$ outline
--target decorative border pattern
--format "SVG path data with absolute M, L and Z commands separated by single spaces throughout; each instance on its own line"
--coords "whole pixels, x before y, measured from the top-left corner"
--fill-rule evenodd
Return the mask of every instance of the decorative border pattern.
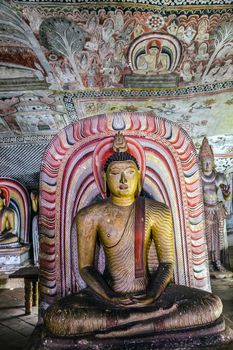
M 10 144 L 17 143 L 15 144 L 32 143 L 37 143 L 35 144 L 42 143 L 47 143 L 51 140 L 54 135 L 22 135 L 18 136 L 0 136 L 0 143 L 3 144 Z
M 39 218 L 40 226 L 41 308 L 44 309 L 56 299 L 81 289 L 74 272 L 77 268 L 72 257 L 74 253 L 72 250 L 74 238 L 72 236 L 74 219 L 77 211 L 91 202 L 99 193 L 93 173 L 92 166 L 92 158 L 96 147 L 103 138 L 113 137 L 117 128 L 121 126 L 124 134 L 142 145 L 146 154 L 146 173 L 144 185 L 145 190 L 158 200 L 166 203 L 172 208 L 176 254 L 175 282 L 195 287 L 210 290 L 210 286 L 207 262 L 207 252 L 204 229 L 204 210 L 198 160 L 196 152 L 190 138 L 183 129 L 169 121 L 155 116 L 149 113 L 120 113 L 107 116 L 103 115 L 84 119 L 70 125 L 54 137 L 44 154 L 41 170 L 40 187 L 40 211 Z M 123 125 L 118 119 L 124 120 Z
M 200 82 L 204 84 L 230 80 L 233 64 L 230 52 L 232 11 L 233 7 L 229 5 L 203 6 L 161 6 L 131 2 L 109 2 L 81 2 L 76 5 L 72 3 L 48 3 L 41 5 L 35 3 L 15 6 L 21 12 L 24 25 L 29 22 L 29 26 L 25 33 L 26 38 L 28 32 L 41 40 L 37 42 L 38 50 L 33 50 L 34 57 L 40 61 L 40 65 L 46 73 L 43 77 L 53 90 L 73 91 L 95 87 L 100 89 L 112 87 L 121 88 L 125 86 L 145 87 L 152 86 L 187 86 L 194 85 Z M 133 41 L 141 36 L 157 31 L 167 35 L 171 40 L 175 38 L 179 41 L 182 53 L 181 58 L 174 71 L 173 79 L 167 79 L 166 75 L 170 62 L 172 68 L 174 56 L 171 51 L 167 49 L 165 41 L 158 37 L 157 44 L 161 51 L 144 52 L 148 42 L 143 42 L 140 51 L 140 74 L 130 67 L 128 54 Z M 65 36 L 59 32 L 61 27 L 60 20 L 66 27 L 75 31 L 75 36 L 78 41 L 73 44 L 66 39 L 62 46 L 62 53 L 56 44 Z M 144 79 L 143 75 L 149 73 L 158 71 L 166 73 L 158 77 L 153 75 Z M 39 71 L 32 74 L 43 74 Z M 223 54 L 217 55 L 218 50 Z
M 189 6 L 202 5 L 208 5 L 206 6 L 215 5 L 225 5 L 230 4 L 233 2 L 230 0 L 162 0 L 164 1 L 158 0 L 127 0 L 123 1 L 119 0 L 114 0 L 114 2 L 112 2 L 108 0 L 89 0 L 88 3 L 93 4 L 120 4 L 124 3 L 133 4 L 137 3 L 140 4 L 156 5 L 160 7 L 163 6 L 184 6 L 191 5 Z M 44 4 L 65 4 L 70 5 L 72 1 L 72 5 L 75 4 L 81 4 L 86 3 L 86 0 L 31 0 L 13 0 L 14 3 L 23 4 L 39 3 Z
M 202 94 L 221 91 L 226 90 L 231 90 L 233 87 L 233 81 L 226 81 L 228 82 L 210 84 L 195 86 L 188 87 L 176 89 L 125 89 L 103 89 L 99 90 L 95 89 L 75 92 L 68 92 L 64 94 L 63 100 L 70 122 L 78 119 L 78 118 L 73 100 L 75 98 L 81 99 L 84 98 L 94 98 L 96 99 L 105 97 L 108 98 L 134 98 L 167 97 L 179 97 L 189 95 L 195 96 L 195 94 Z

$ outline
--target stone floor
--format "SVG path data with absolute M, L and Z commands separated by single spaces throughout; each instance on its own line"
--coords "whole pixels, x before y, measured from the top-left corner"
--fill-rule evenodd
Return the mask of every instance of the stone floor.
M 34 329 L 37 322 L 37 318 L 38 312 L 37 307 L 33 307 L 33 311 L 31 315 L 25 315 L 24 302 L 24 288 L 16 288 L 12 290 L 8 289 L 0 289 L 0 350 L 24 350 L 29 337 Z

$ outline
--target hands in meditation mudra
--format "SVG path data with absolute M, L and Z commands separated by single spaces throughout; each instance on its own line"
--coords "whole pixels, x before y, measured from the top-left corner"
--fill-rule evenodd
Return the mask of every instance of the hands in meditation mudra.
M 220 298 L 202 290 L 172 284 L 174 259 L 173 229 L 171 211 L 165 204 L 139 196 L 141 191 L 141 184 L 140 171 L 137 161 L 127 150 L 127 145 L 123 135 L 117 134 L 114 141 L 113 148 L 114 152 L 105 163 L 104 170 L 109 197 L 101 202 L 92 204 L 79 211 L 77 215 L 77 228 L 79 271 L 87 287 L 76 294 L 67 296 L 55 303 L 46 310 L 44 320 L 46 328 L 56 336 L 92 336 L 99 338 L 119 337 L 149 335 L 153 336 L 158 332 L 176 330 L 184 330 L 213 324 L 220 316 L 222 312 L 222 304 Z M 103 276 L 96 268 L 94 264 L 97 241 L 101 243 L 105 252 L 106 266 Z M 151 244 L 155 245 L 159 263 L 157 270 L 149 271 L 148 264 L 148 252 Z

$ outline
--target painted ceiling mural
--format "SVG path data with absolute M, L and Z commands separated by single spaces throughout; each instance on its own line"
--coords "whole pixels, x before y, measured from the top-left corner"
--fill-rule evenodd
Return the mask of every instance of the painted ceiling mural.
M 66 93 L 64 100 L 66 109 L 70 120 L 76 120 L 104 113 L 109 114 L 116 113 L 115 124 L 113 122 L 113 129 L 118 130 L 124 129 L 124 124 L 117 118 L 117 113 L 124 112 L 129 112 L 133 113 L 138 112 L 151 112 L 158 116 L 168 119 L 180 125 L 191 136 L 198 151 L 200 147 L 203 137 L 207 136 L 216 156 L 216 165 L 218 170 L 224 171 L 229 168 L 233 171 L 233 94 L 231 89 L 220 93 L 208 94 L 203 93 L 201 94 L 194 93 L 190 96 L 189 91 L 183 89 L 183 94 L 178 95 L 179 91 L 175 94 L 171 90 L 169 98 L 166 90 L 163 94 L 156 91 L 145 90 L 141 91 L 131 91 L 117 90 L 113 96 L 109 96 L 108 89 L 104 92 L 94 93 L 88 90 L 85 94 L 81 93 Z
M 0 0 L 0 146 L 8 154 L 6 148 L 12 145 L 23 154 L 23 146 L 31 144 L 41 152 L 54 134 L 74 120 L 101 113 L 109 113 L 123 111 L 149 111 L 178 123 L 190 134 L 198 148 L 203 136 L 207 135 L 220 161 L 217 161 L 222 170 L 233 166 L 233 45 L 233 7 L 232 0 L 140 0 L 115 1 L 53 0 Z M 8 176 L 7 167 L 4 174 Z
M 125 87 L 125 77 L 134 74 L 140 74 L 142 80 L 146 74 L 151 75 L 165 75 L 172 72 L 177 77 L 175 85 L 180 86 L 229 80 L 233 72 L 233 28 L 232 24 L 233 16 L 231 5 L 219 9 L 203 10 L 179 9 L 175 12 L 168 7 L 162 10 L 146 6 L 104 6 L 100 7 L 89 4 L 74 6 L 51 5 L 45 6 L 39 5 L 29 6 L 18 1 L 14 7 L 5 2 L 1 2 L 0 27 L 0 36 L 2 49 L 0 56 L 0 69 L 2 77 L 11 75 L 15 77 L 24 76 L 33 77 L 38 80 L 46 80 L 49 88 L 61 90 L 76 90 L 88 88 L 104 88 Z

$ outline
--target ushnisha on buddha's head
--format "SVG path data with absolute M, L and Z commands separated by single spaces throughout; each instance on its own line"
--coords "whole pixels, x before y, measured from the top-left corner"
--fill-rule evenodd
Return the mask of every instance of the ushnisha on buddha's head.
M 106 180 L 107 186 L 112 198 L 128 198 L 133 201 L 136 196 L 140 194 L 140 180 L 141 176 L 139 166 L 137 161 L 134 156 L 127 152 L 128 146 L 123 134 L 122 135 L 119 131 L 114 138 L 113 149 L 114 153 L 107 160 L 104 167 L 104 171 L 106 175 Z

